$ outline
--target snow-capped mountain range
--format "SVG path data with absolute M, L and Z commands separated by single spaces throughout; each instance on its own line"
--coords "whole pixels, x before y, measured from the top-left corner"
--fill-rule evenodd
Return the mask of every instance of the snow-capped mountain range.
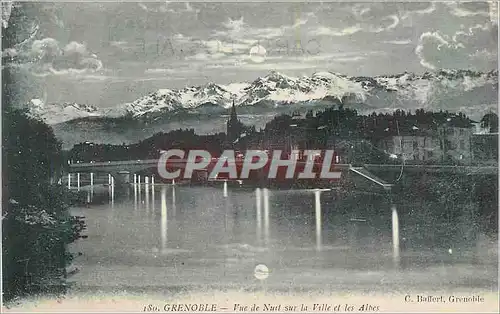
M 94 106 L 89 105 L 72 103 L 52 104 L 45 104 L 41 99 L 32 99 L 29 103 L 27 108 L 30 116 L 40 118 L 48 124 L 56 124 L 81 118 L 96 116 L 96 117 L 103 116 L 99 109 Z
M 251 82 L 223 85 L 212 83 L 175 90 L 171 89 L 161 89 L 127 104 L 122 104 L 110 109 L 99 109 L 92 105 L 72 104 L 44 104 L 40 99 L 33 99 L 28 106 L 28 111 L 34 116 L 41 118 L 51 125 L 85 117 L 125 117 L 141 119 L 180 112 L 195 113 L 202 108 L 206 110 L 229 108 L 234 100 L 236 106 L 257 106 L 269 109 L 289 104 L 301 104 L 308 106 L 327 99 L 334 102 L 348 95 L 351 102 L 365 104 L 369 107 L 382 110 L 402 108 L 412 109 L 421 108 L 447 109 L 454 111 L 477 105 L 496 105 L 497 100 L 490 95 L 478 97 L 474 91 L 482 93 L 487 92 L 497 95 L 498 71 L 482 73 L 465 70 L 456 70 L 421 74 L 405 73 L 399 75 L 370 77 L 353 77 L 331 72 L 317 72 L 311 76 L 291 77 L 274 71 Z

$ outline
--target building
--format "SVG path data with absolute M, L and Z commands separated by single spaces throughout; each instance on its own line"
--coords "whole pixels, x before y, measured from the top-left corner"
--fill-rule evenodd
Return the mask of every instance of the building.
M 385 129 L 388 135 L 379 140 L 377 145 L 386 155 L 400 158 L 410 163 L 436 163 L 442 160 L 442 150 L 440 145 L 441 141 L 439 139 L 438 132 L 427 125 L 421 124 L 417 125 L 407 125 L 396 130 Z
M 440 147 L 440 142 L 437 137 L 424 134 L 407 134 L 405 135 L 401 135 L 391 136 L 384 141 L 385 145 L 383 149 L 390 154 L 394 154 L 403 159 L 414 163 L 435 162 L 442 160 L 442 151 Z
M 474 129 L 473 121 L 461 115 L 455 115 L 447 119 L 439 125 L 431 124 L 408 125 L 399 129 L 397 134 L 392 133 L 384 138 L 379 146 L 388 153 L 396 155 L 411 163 L 435 163 L 458 164 L 471 164 L 473 155 L 472 152 L 471 140 Z
M 472 139 L 471 141 L 473 161 L 474 164 L 494 165 L 498 165 L 498 133 L 477 133 L 472 135 Z
M 440 147 L 442 151 L 442 162 L 450 162 L 464 164 L 470 164 L 472 161 L 472 154 L 471 141 L 474 129 L 472 125 L 468 126 L 463 126 L 445 125 L 438 128 L 438 136 L 440 140 Z

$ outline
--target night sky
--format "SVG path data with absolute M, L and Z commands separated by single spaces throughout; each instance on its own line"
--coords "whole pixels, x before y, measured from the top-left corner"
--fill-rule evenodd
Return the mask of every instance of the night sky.
M 17 69 L 32 87 L 26 95 L 27 99 L 40 98 L 50 102 L 75 102 L 107 107 L 134 100 L 160 88 L 179 88 L 211 82 L 223 84 L 253 80 L 274 70 L 290 76 L 310 75 L 318 71 L 331 71 L 356 76 L 370 76 L 408 72 L 420 73 L 437 69 L 468 69 L 486 71 L 497 68 L 498 38 L 497 11 L 487 3 L 306 3 L 196 3 L 149 2 L 135 3 L 95 3 L 37 3 L 39 28 L 35 41 L 11 50 L 6 53 L 27 56 L 30 61 L 20 64 Z

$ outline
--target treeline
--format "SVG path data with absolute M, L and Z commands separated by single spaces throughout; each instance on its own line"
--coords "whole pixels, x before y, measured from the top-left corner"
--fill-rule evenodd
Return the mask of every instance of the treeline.
M 226 138 L 226 133 L 220 133 L 209 135 L 199 135 L 195 134 L 194 129 L 178 129 L 166 133 L 160 132 L 146 139 L 134 144 L 126 144 L 118 145 L 90 143 L 88 142 L 77 144 L 67 153 L 66 158 L 71 161 L 93 161 L 97 162 L 115 160 L 126 160 L 149 159 L 158 158 L 161 149 L 201 149 L 210 151 L 216 154 L 222 152 Z
M 355 109 L 345 108 L 342 105 L 338 108 L 330 108 L 317 112 L 315 116 L 311 110 L 306 114 L 305 119 L 299 122 L 309 130 L 314 130 L 325 129 L 329 132 L 316 132 L 319 134 L 346 136 L 356 136 L 368 139 L 378 138 L 390 135 L 407 134 L 410 132 L 416 133 L 426 131 L 435 131 L 438 127 L 446 124 L 451 127 L 459 127 L 464 128 L 471 127 L 472 120 L 463 113 L 452 113 L 448 111 L 433 112 L 422 109 L 418 109 L 413 113 L 410 111 L 396 110 L 392 113 L 373 113 L 369 115 L 359 115 Z M 294 125 L 293 116 L 282 115 L 275 118 L 267 124 L 265 130 L 272 132 L 285 132 L 291 129 L 291 125 Z
M 185 149 L 204 149 L 216 154 L 227 148 L 233 147 L 244 149 L 245 144 L 276 138 L 281 135 L 299 133 L 307 139 L 305 145 L 310 148 L 323 148 L 327 143 L 328 138 L 333 136 L 337 138 L 362 139 L 374 147 L 380 140 L 393 135 L 410 135 L 428 134 L 436 131 L 439 126 L 444 125 L 467 128 L 472 126 L 472 120 L 462 113 L 457 114 L 446 111 L 433 112 L 418 108 L 415 112 L 397 110 L 392 113 L 373 113 L 369 115 L 359 115 L 356 110 L 339 105 L 314 113 L 310 111 L 303 117 L 291 115 L 280 115 L 275 117 L 258 131 L 249 127 L 243 128 L 241 141 L 236 145 L 228 139 L 226 133 L 220 133 L 208 135 L 197 135 L 193 129 L 179 129 L 164 133 L 160 132 L 138 143 L 117 145 L 92 143 L 87 142 L 74 145 L 67 155 L 67 159 L 75 161 L 101 161 L 158 158 L 160 150 L 176 148 Z
M 66 269 L 74 256 L 67 251 L 67 245 L 78 239 L 85 226 L 80 218 L 71 216 L 69 212 L 72 197 L 64 187 L 50 183 L 56 181 L 55 175 L 62 162 L 61 144 L 57 141 L 51 128 L 41 121 L 29 118 L 19 111 L 4 106 L 2 112 L 3 116 L 2 171 L 3 176 L 2 205 L 2 266 L 3 296 L 5 301 L 28 294 L 39 293 L 59 293 L 65 291 L 67 274 Z

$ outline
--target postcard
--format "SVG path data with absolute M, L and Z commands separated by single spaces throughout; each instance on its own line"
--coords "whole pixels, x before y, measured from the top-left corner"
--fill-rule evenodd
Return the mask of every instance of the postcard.
M 498 283 L 498 1 L 451 2 L 229 1 L 138 1 L 2 2 L 2 312 L 317 313 L 400 312 L 499 312 Z

